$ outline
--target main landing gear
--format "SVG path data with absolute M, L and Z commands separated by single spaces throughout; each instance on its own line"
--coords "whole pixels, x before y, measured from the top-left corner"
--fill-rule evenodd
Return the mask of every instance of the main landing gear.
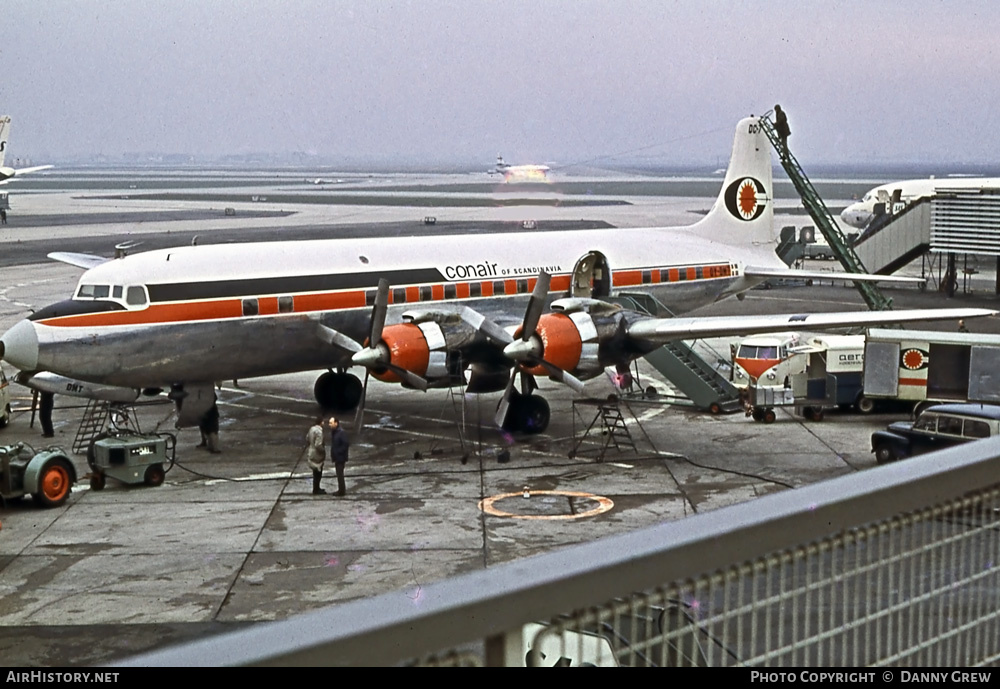
M 523 394 L 515 392 L 511 399 L 507 414 L 502 426 L 504 430 L 511 432 L 521 432 L 527 434 L 536 434 L 544 432 L 548 426 L 550 418 L 550 410 L 547 402 L 542 396 L 531 394 Z
M 329 371 L 319 376 L 314 386 L 314 395 L 316 400 L 323 409 L 341 413 L 353 410 L 359 405 L 362 397 L 363 386 L 361 380 L 357 377 L 342 370 L 336 372 Z

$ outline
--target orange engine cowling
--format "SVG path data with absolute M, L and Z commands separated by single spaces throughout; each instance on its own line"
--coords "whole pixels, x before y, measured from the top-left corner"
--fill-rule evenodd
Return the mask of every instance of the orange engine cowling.
M 405 323 L 386 326 L 383 330 L 379 347 L 383 349 L 391 364 L 423 377 L 434 378 L 447 375 L 447 355 L 445 338 L 439 325 L 433 322 L 418 323 Z M 381 381 L 398 383 L 403 381 L 391 370 L 373 371 L 373 375 Z
M 589 314 L 581 312 L 571 313 L 548 313 L 541 316 L 536 329 L 536 335 L 541 345 L 541 358 L 567 372 L 599 370 L 598 357 L 598 332 L 593 320 Z M 540 365 L 524 369 L 529 373 L 536 375 L 547 375 L 547 371 Z

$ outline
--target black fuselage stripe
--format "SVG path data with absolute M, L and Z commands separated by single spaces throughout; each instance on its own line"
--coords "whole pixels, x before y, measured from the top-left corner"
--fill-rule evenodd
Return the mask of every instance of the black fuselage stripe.
M 353 273 L 303 276 L 291 276 L 181 283 L 147 284 L 150 302 L 176 302 L 222 298 L 240 297 L 251 295 L 317 293 L 377 287 L 380 278 L 386 278 L 391 285 L 408 285 L 447 282 L 440 271 L 433 268 L 425 268 L 372 273 Z

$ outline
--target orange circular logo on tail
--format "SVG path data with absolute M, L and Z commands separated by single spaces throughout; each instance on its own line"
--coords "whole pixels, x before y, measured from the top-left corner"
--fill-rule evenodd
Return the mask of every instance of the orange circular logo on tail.
M 726 189 L 724 197 L 726 206 L 729 211 L 735 218 L 745 221 L 752 221 L 761 216 L 765 209 L 767 203 L 766 190 L 761 182 L 751 177 L 743 177 L 732 182 Z

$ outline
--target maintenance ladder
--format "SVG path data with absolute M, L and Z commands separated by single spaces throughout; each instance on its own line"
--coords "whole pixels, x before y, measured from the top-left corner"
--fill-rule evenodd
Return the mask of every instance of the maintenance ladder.
M 108 428 L 140 432 L 138 421 L 135 412 L 134 405 L 117 403 L 99 400 L 89 400 L 72 445 L 73 452 L 77 454 L 86 454 L 92 442 L 100 436 L 105 434 Z
M 575 408 L 579 404 L 596 406 L 596 412 L 593 418 L 583 433 L 576 441 L 568 456 L 573 458 L 582 454 L 580 448 L 597 426 L 600 420 L 600 431 L 604 437 L 596 451 L 596 461 L 602 462 L 606 453 L 612 444 L 619 453 L 628 448 L 638 456 L 638 449 L 626 424 L 620 408 L 621 400 L 613 395 L 605 400 L 574 400 L 574 437 L 576 436 L 575 423 L 577 413 Z
M 767 116 L 759 118 L 760 126 L 777 152 L 782 165 L 813 220 L 826 239 L 834 255 L 849 273 L 864 273 L 868 272 L 852 247 L 838 227 L 832 216 L 796 159 L 782 143 Z M 854 282 L 857 288 L 870 310 L 891 310 L 891 300 L 883 295 L 881 291 L 874 283 L 864 282 Z

